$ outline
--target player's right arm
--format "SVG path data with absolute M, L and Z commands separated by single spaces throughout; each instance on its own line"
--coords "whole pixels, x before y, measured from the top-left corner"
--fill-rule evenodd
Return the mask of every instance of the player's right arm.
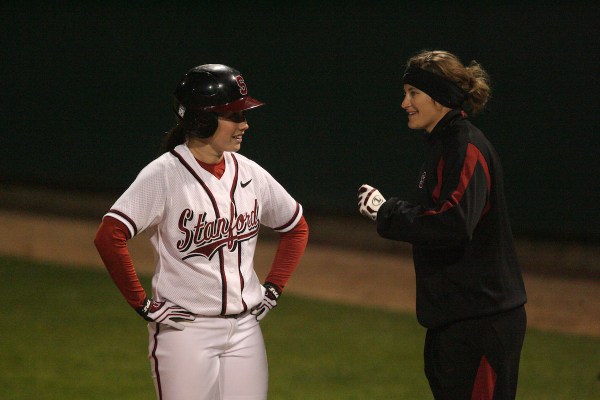
M 134 267 L 127 245 L 127 241 L 129 238 L 129 230 L 122 222 L 110 216 L 106 216 L 103 220 L 97 232 L 94 243 L 110 276 L 117 287 L 132 308 L 137 309 L 143 306 L 146 298 L 146 293 L 140 282 Z
M 131 307 L 135 309 L 138 314 L 148 321 L 165 324 L 179 330 L 183 330 L 182 321 L 192 321 L 196 318 L 192 313 L 168 301 L 159 302 L 147 297 L 137 275 L 127 247 L 127 243 L 129 231 L 124 223 L 110 216 L 105 216 L 98 230 L 94 242 L 110 276 Z
M 159 219 L 164 208 L 167 179 L 164 170 L 165 157 L 161 157 L 151 163 L 142 170 L 131 185 L 119 198 L 104 217 L 98 231 L 94 242 L 99 253 L 110 276 L 129 304 L 136 310 L 140 309 L 145 305 L 146 294 L 137 276 L 127 245 L 127 241 Z

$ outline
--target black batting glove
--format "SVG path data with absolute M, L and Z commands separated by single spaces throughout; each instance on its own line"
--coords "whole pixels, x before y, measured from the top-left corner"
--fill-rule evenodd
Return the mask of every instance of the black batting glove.
M 167 325 L 179 330 L 183 330 L 185 326 L 179 322 L 186 321 L 194 321 L 195 317 L 193 313 L 169 301 L 157 302 L 150 298 L 146 298 L 144 301 L 143 306 L 136 309 L 136 312 L 146 320 Z
M 277 304 L 277 301 L 281 294 L 281 289 L 276 285 L 266 281 L 264 285 L 265 291 L 263 299 L 251 312 L 252 315 L 255 315 L 257 321 L 261 321 L 271 309 L 275 308 Z

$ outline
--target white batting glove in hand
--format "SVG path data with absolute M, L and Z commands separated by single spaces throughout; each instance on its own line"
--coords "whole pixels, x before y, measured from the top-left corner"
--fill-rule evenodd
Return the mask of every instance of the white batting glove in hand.
M 380 207 L 385 203 L 385 199 L 378 190 L 374 188 L 369 185 L 363 184 L 358 190 L 358 202 L 359 210 L 361 214 L 368 217 L 374 221 L 376 221 L 377 217 L 377 213 Z
M 195 317 L 194 314 L 187 310 L 168 301 L 157 302 L 150 298 L 146 298 L 143 306 L 137 309 L 138 314 L 142 316 L 147 321 L 159 323 L 167 325 L 179 330 L 183 330 L 185 326 L 179 322 L 184 321 L 194 321 Z
M 275 308 L 277 304 L 277 301 L 281 294 L 281 290 L 275 285 L 268 282 L 264 284 L 265 291 L 263 299 L 251 312 L 252 315 L 255 315 L 257 321 L 261 321 L 271 309 Z

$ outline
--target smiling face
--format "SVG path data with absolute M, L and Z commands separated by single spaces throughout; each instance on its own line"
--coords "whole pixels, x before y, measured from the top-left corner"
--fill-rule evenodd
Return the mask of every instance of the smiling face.
M 218 163 L 222 158 L 224 151 L 236 152 L 241 148 L 242 138 L 249 126 L 246 120 L 243 112 L 226 112 L 218 115 L 218 126 L 214 134 L 206 138 L 190 137 L 188 141 L 188 146 L 196 158 L 206 163 L 213 164 Z
M 450 108 L 443 106 L 435 101 L 428 95 L 412 85 L 405 84 L 404 89 L 405 95 L 401 105 L 404 110 L 408 113 L 408 127 L 417 130 L 424 130 L 430 133 L 436 125 L 442 118 L 445 114 L 451 110 Z
M 218 127 L 214 134 L 209 138 L 212 148 L 219 153 L 226 151 L 234 152 L 240 149 L 242 141 L 242 137 L 249 126 L 243 112 L 229 112 L 218 115 Z

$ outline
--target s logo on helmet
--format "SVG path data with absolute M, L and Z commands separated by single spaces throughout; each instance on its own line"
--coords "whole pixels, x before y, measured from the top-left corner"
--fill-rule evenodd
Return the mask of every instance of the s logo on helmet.
M 238 85 L 239 86 L 241 95 L 247 95 L 247 87 L 242 76 L 240 75 L 239 75 L 235 78 Z

